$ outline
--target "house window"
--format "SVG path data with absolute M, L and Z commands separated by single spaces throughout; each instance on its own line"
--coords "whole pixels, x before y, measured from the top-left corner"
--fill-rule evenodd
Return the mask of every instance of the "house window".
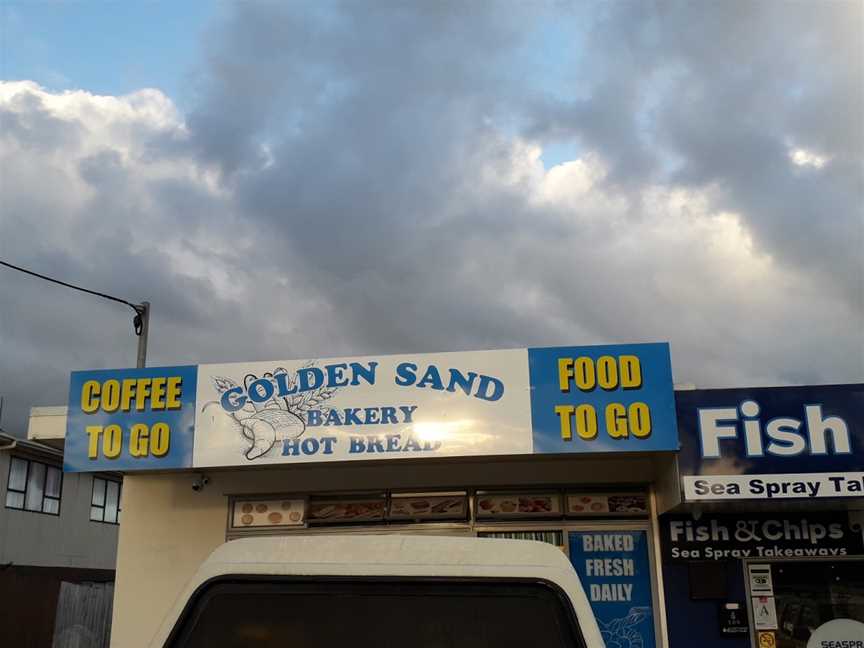
M 59 467 L 16 457 L 11 457 L 10 467 L 7 485 L 6 506 L 8 508 L 59 515 L 62 484 L 62 472 Z
M 90 513 L 90 520 L 95 521 L 115 524 L 119 523 L 120 509 L 120 505 L 121 483 L 113 480 L 94 477 Z

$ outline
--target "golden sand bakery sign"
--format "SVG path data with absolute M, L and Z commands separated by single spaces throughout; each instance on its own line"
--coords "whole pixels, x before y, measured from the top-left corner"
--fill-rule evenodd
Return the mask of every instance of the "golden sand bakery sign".
M 144 470 L 423 457 L 676 450 L 677 444 L 669 351 L 667 343 L 586 347 L 569 347 L 245 363 L 77 372 L 71 377 L 66 443 L 66 470 Z

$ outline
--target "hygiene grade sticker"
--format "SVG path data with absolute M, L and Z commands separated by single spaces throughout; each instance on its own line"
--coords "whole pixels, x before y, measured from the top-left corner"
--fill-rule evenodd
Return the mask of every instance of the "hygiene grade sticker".
M 72 373 L 64 466 L 69 471 L 166 469 L 380 459 L 544 453 L 586 453 L 673 450 L 678 448 L 668 344 L 640 344 L 594 347 L 573 347 L 206 365 Z

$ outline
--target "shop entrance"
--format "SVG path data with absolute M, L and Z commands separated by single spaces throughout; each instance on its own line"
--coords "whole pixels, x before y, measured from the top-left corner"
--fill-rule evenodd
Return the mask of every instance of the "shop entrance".
M 853 558 L 795 560 L 749 561 L 744 565 L 751 605 L 750 609 L 753 646 L 760 648 L 821 648 L 825 646 L 864 647 L 864 558 Z

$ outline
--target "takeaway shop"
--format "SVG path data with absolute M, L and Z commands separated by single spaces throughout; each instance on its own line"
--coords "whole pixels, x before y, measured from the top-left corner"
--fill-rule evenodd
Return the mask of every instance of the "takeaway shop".
M 852 385 L 677 391 L 676 400 L 680 440 L 679 469 L 683 504 L 660 518 L 663 570 L 670 644 L 674 646 L 698 645 L 708 648 L 822 648 L 826 646 L 851 646 L 864 639 L 864 426 L 864 385 Z
M 653 648 L 666 645 L 657 517 L 668 501 L 660 485 L 673 473 L 678 440 L 668 344 L 636 344 L 205 365 L 72 373 L 65 437 L 66 471 L 123 471 L 123 523 L 120 528 L 112 636 L 115 646 L 143 646 L 193 573 L 214 548 L 227 540 L 258 535 L 357 533 L 398 533 L 538 539 L 562 548 L 580 575 L 608 645 L 623 648 Z

